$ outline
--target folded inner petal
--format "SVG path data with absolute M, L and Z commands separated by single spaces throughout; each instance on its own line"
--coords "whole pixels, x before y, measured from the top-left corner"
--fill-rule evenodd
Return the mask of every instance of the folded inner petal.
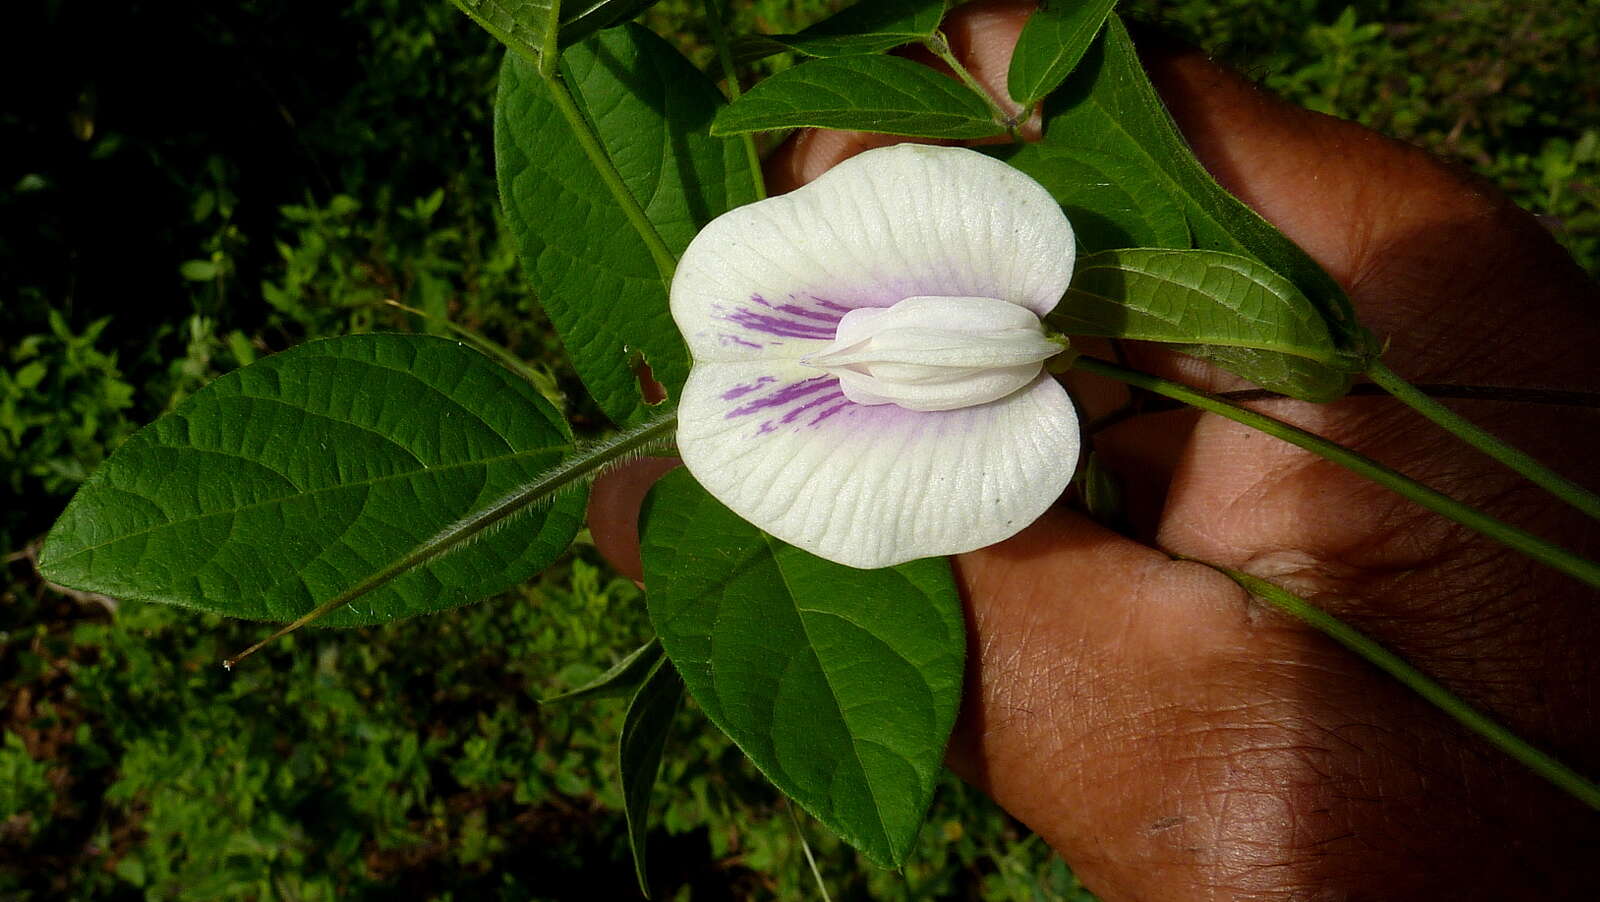
M 813 341 L 832 340 L 842 314 L 861 307 L 887 307 L 914 295 L 997 298 L 1042 316 L 1057 304 L 1070 279 L 1075 249 L 1071 227 L 1050 195 L 1034 181 L 1009 166 L 967 149 L 903 145 L 870 151 L 848 160 L 802 189 L 730 211 L 703 228 L 679 261 L 672 290 L 672 312 L 697 361 L 798 357 L 814 351 Z

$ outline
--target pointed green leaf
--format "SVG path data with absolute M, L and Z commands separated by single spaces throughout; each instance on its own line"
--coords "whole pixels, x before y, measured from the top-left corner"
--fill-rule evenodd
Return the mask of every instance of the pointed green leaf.
M 965 640 L 960 601 L 946 560 L 929 558 L 882 570 L 858 570 L 826 561 L 765 535 L 707 495 L 685 470 L 661 479 L 646 502 L 642 546 L 650 615 L 664 648 L 702 709 L 779 788 L 879 865 L 898 866 L 909 852 L 927 807 L 959 705 Z
M 689 357 L 668 312 L 667 288 L 653 259 L 572 135 L 531 64 L 509 53 L 502 69 L 495 114 L 497 171 L 504 207 L 529 280 L 560 335 L 580 377 L 607 416 L 620 423 L 646 416 L 635 369 L 639 353 L 672 398 L 688 374 Z M 670 249 L 679 253 L 706 222 L 728 209 L 753 199 L 753 180 L 740 142 L 710 137 L 705 132 L 723 98 L 712 83 L 666 43 L 642 27 L 631 25 L 602 33 L 562 54 L 562 73 L 627 184 Z
M 558 14 L 558 4 L 552 0 L 451 0 L 458 8 L 481 27 L 509 48 L 534 60 L 541 58 L 546 51 L 548 36 Z
M 484 508 L 560 461 L 573 445 L 564 420 L 528 383 L 459 342 L 418 335 L 360 335 L 307 343 L 222 376 L 127 441 L 80 489 L 47 538 L 40 560 L 44 574 L 60 584 L 121 598 L 164 602 L 242 618 L 288 621 L 380 574 L 465 516 Z M 521 512 L 475 541 L 406 569 L 383 585 L 328 614 L 324 624 L 346 626 L 380 622 L 477 601 L 532 576 L 565 550 L 578 528 L 585 501 L 582 491 L 562 495 L 549 507 Z
M 565 48 L 577 43 L 602 29 L 633 20 L 660 0 L 569 0 L 561 5 L 560 47 Z
M 623 786 L 624 807 L 630 845 L 640 888 L 645 896 L 649 897 L 649 884 L 646 871 L 646 844 L 650 796 L 659 774 L 661 760 L 667 737 L 684 692 L 684 684 L 670 661 L 658 657 L 632 697 L 625 717 L 619 744 L 619 770 Z
M 559 17 L 557 48 L 565 48 L 600 30 L 635 18 L 659 0 L 579 0 L 559 4 L 550 0 L 451 0 L 461 11 L 509 48 L 534 61 L 541 59 L 546 51 L 551 24 Z
M 1356 320 L 1345 292 L 1306 254 L 1253 211 L 1222 189 L 1195 159 L 1159 100 L 1118 17 L 1114 14 L 1066 83 L 1045 102 L 1045 144 L 1077 156 L 1089 151 L 1119 159 L 1121 168 L 1138 167 L 1160 180 L 1168 197 L 1182 207 L 1195 246 L 1253 257 L 1289 279 L 1315 307 L 1343 359 L 1364 359 L 1373 352 L 1371 338 Z M 1351 382 L 1347 371 L 1303 359 L 1272 358 L 1265 351 L 1194 351 L 1225 366 L 1242 359 L 1259 385 L 1308 400 L 1327 401 L 1343 395 Z M 1001 156 L 1024 171 L 1059 164 L 1052 153 L 1024 150 Z M 1168 215 L 1151 210 L 1132 216 L 1110 215 L 1117 225 L 1131 232 L 1138 224 Z M 1138 201 L 1143 191 L 1127 192 Z
M 1008 73 L 1008 91 L 1015 101 L 1025 106 L 1031 106 L 1055 90 L 1066 78 L 1081 59 L 1105 21 L 1116 0 L 1049 0 L 1030 16 L 1017 40 Z
M 963 84 L 930 68 L 898 57 L 875 55 L 812 60 L 762 80 L 716 116 L 711 133 L 725 135 L 784 128 L 811 127 L 858 130 L 901 135 L 956 139 L 978 138 L 1003 133 L 985 102 Z
M 769 53 L 790 49 L 809 56 L 822 58 L 879 53 L 896 47 L 930 38 L 938 28 L 946 10 L 946 0 L 864 0 L 796 34 L 786 35 L 757 36 L 749 40 L 753 46 L 761 46 Z
M 1046 142 L 998 148 L 990 153 L 1035 178 L 1060 203 L 1073 227 L 1080 254 L 1129 247 L 1190 247 L 1191 238 L 1182 203 L 1169 182 L 1145 160 L 1089 147 Z
M 570 691 L 542 699 L 542 703 L 567 702 L 617 697 L 634 693 L 644 681 L 663 653 L 658 639 L 652 638 L 649 642 L 630 653 L 603 674 L 586 684 Z
M 1324 321 L 1302 292 L 1292 283 L 1257 260 L 1231 253 L 1200 249 L 1133 248 L 1098 252 L 1079 261 L 1071 286 L 1059 306 L 1047 318 L 1052 326 L 1068 333 L 1265 352 L 1302 358 L 1345 372 L 1360 372 L 1361 360 L 1344 355 L 1334 343 Z

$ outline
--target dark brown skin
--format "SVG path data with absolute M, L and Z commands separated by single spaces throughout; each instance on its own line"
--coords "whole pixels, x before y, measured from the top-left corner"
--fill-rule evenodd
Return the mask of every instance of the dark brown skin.
M 1318 458 L 1218 417 L 1173 411 L 1136 418 L 1095 436 L 1095 445 L 1127 483 L 1137 542 L 1059 506 L 1011 540 L 954 559 L 967 604 L 970 650 L 965 706 L 948 754 L 948 765 L 1042 835 L 1103 900 L 1600 899 L 1600 814 L 1569 798 L 1332 642 L 1251 600 L 1226 578 L 1166 552 L 1220 562 L 1278 582 L 1355 625 L 1581 772 L 1600 777 L 1600 596 Z M 1144 62 L 1186 136 L 1217 179 L 1301 245 L 1347 288 L 1393 370 L 1411 381 L 1600 390 L 1600 294 L 1534 220 L 1489 186 L 1408 146 L 1281 102 L 1194 51 L 1143 39 Z M 1331 438 L 1591 558 L 1600 553 L 1600 528 L 1386 398 L 1361 397 L 1321 406 L 1281 400 L 1256 407 Z M 1593 485 L 1600 416 L 1589 409 L 1470 400 L 1456 409 L 1572 477 Z M 640 462 L 597 485 L 590 517 L 597 544 L 624 572 L 639 576 L 635 519 L 644 490 L 670 463 Z M 948 27 L 956 50 L 992 90 L 1000 86 L 1027 4 L 964 5 Z M 851 154 L 896 138 L 820 132 L 798 136 L 767 167 L 775 191 L 795 187 Z M 1211 389 L 1239 388 L 1239 380 L 1192 360 L 1146 346 L 1132 348 L 1133 366 Z M 1116 399 L 1120 390 L 1076 375 L 1071 384 L 1090 415 Z

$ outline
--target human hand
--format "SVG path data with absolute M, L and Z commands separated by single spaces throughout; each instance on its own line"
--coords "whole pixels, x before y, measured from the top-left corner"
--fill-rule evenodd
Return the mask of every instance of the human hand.
M 1276 581 L 1363 630 L 1581 772 L 1600 771 L 1596 593 L 1429 514 L 1332 464 L 1221 418 L 1176 411 L 1137 417 L 1094 435 L 1094 446 L 1126 483 L 1134 539 L 1105 530 L 1073 511 L 1056 509 L 1009 541 L 956 558 L 971 642 L 967 695 L 947 761 L 1057 848 L 1102 899 L 1593 897 L 1600 877 L 1586 862 L 1600 842 L 1600 819 L 1322 636 L 1257 605 L 1217 572 L 1167 553 L 1214 561 Z M 1348 289 L 1364 323 L 1389 346 L 1386 362 L 1410 381 L 1600 390 L 1591 350 L 1600 339 L 1594 288 L 1533 220 L 1490 188 L 1416 150 L 1273 99 L 1192 51 L 1143 42 L 1146 66 L 1199 157 L 1221 182 L 1301 245 Z M 1389 400 L 1360 396 L 1329 405 L 1261 401 L 1261 409 L 1376 458 L 1504 519 L 1593 556 L 1600 551 L 1600 529 Z M 1571 475 L 1600 440 L 1600 417 L 1590 410 L 1484 401 L 1461 404 L 1462 413 Z M 1027 5 L 986 3 L 960 7 L 947 29 L 956 53 L 998 96 Z M 639 498 L 669 463 L 644 461 L 597 484 L 590 519 L 597 543 L 624 571 L 638 575 L 635 523 Z M 794 188 L 850 154 L 897 138 L 809 132 L 788 143 L 767 164 L 773 190 Z M 1157 347 L 1129 344 L 1131 366 L 1213 390 L 1240 388 L 1237 378 Z M 1117 402 L 1119 389 L 1077 375 L 1072 385 L 1090 417 Z

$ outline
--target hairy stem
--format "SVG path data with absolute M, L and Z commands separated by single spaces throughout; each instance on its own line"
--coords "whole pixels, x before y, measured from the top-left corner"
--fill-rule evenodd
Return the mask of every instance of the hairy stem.
M 1274 584 L 1249 574 L 1206 561 L 1195 561 L 1223 573 L 1251 594 L 1281 611 L 1315 628 L 1390 675 L 1450 717 L 1574 797 L 1600 811 L 1600 787 L 1553 757 L 1528 743 L 1514 733 L 1378 643 L 1332 615 Z
M 741 92 L 738 76 L 723 21 L 721 9 L 718 0 L 704 0 L 707 24 L 724 74 L 730 101 L 739 99 Z M 752 176 L 756 200 L 766 199 L 767 195 L 761 162 L 753 133 L 746 132 L 739 136 L 744 148 Z
M 676 412 L 670 412 L 663 417 L 577 451 L 548 471 L 514 489 L 498 501 L 456 522 L 375 574 L 329 599 L 239 654 L 224 661 L 223 667 L 230 670 L 240 661 L 276 639 L 296 631 L 359 597 L 377 589 L 417 567 L 425 565 L 534 506 L 549 501 L 560 492 L 585 484 L 610 465 L 646 452 L 667 442 L 676 423 Z
M 1210 393 L 1095 358 L 1079 357 L 1073 362 L 1074 367 L 1133 385 L 1230 419 L 1290 443 L 1336 463 L 1399 494 L 1420 505 L 1594 587 L 1600 588 L 1600 564 L 1554 545 L 1526 531 L 1499 520 L 1332 441 L 1276 419 L 1227 402 Z
M 1480 451 L 1492 457 L 1530 481 L 1593 518 L 1600 519 L 1600 497 L 1551 470 L 1527 454 L 1511 446 L 1455 413 L 1397 375 L 1376 358 L 1367 369 L 1368 377 L 1395 398 Z

